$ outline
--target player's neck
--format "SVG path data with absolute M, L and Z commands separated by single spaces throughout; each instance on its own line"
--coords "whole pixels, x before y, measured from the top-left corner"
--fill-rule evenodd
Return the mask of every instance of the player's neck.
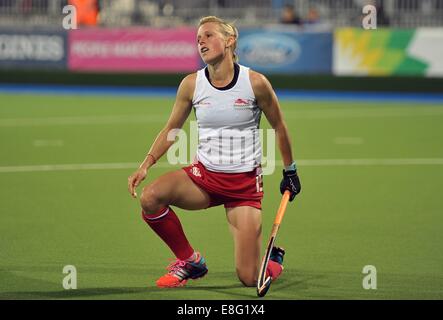
M 222 87 L 227 85 L 233 80 L 235 71 L 234 70 L 234 62 L 230 59 L 224 59 L 219 63 L 211 65 L 208 64 L 208 68 L 210 80 L 213 85 L 218 87 Z

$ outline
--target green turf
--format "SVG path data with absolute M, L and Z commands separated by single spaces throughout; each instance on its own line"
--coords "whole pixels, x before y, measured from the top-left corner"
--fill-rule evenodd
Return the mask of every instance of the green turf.
M 177 211 L 192 244 L 205 255 L 210 271 L 205 278 L 180 289 L 160 290 L 155 287 L 155 281 L 163 272 L 171 253 L 141 219 L 137 201 L 131 199 L 126 190 L 126 179 L 133 169 L 5 172 L 8 167 L 54 164 L 135 163 L 142 159 L 155 135 L 167 119 L 172 99 L 15 95 L 2 94 L 0 98 L 0 209 L 0 299 L 256 299 L 255 289 L 242 287 L 234 273 L 233 245 L 222 207 L 196 212 Z M 315 166 L 305 161 L 299 168 L 303 186 L 302 194 L 287 210 L 276 242 L 287 250 L 284 274 L 272 287 L 265 299 L 443 299 L 443 245 L 441 238 L 443 227 L 442 207 L 443 165 L 395 165 Z M 329 159 L 392 159 L 443 158 L 443 105 L 316 102 L 282 102 L 282 106 L 292 137 L 296 158 L 300 160 Z M 265 178 L 264 219 L 264 242 L 268 236 L 280 196 L 278 189 L 281 167 Z M 62 286 L 64 265 L 75 265 L 78 272 L 78 289 L 66 291 Z M 366 264 L 377 267 L 377 290 L 364 290 L 362 269 Z M 162 166 L 152 169 L 148 182 L 172 168 Z

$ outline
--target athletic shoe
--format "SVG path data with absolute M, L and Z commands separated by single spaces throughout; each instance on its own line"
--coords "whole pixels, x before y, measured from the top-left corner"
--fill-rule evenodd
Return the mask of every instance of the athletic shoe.
M 285 252 L 286 251 L 282 248 L 278 247 L 273 247 L 271 251 L 270 259 L 268 263 L 267 273 L 272 279 L 274 281 L 280 276 L 284 268 L 282 263 L 284 258 Z
M 284 254 L 285 256 L 285 251 L 283 248 L 274 246 L 271 251 L 270 258 L 270 260 L 272 260 L 280 264 L 281 265 L 283 264 Z
M 156 283 L 157 287 L 162 288 L 171 288 L 184 286 L 187 283 L 188 279 L 193 279 L 193 280 L 201 278 L 209 271 L 206 266 L 205 259 L 197 252 L 197 258 L 193 261 L 189 261 L 177 259 L 173 262 L 167 267 L 168 273 L 158 279 Z

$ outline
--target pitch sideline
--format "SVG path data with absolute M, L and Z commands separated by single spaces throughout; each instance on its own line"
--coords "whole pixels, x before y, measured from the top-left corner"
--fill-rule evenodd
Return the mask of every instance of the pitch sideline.
M 394 166 L 417 165 L 443 165 L 443 158 L 363 158 L 359 159 L 301 159 L 296 162 L 299 167 L 320 166 Z M 107 170 L 134 169 L 138 167 L 139 163 L 131 162 L 124 162 L 122 163 L 94 163 L 72 164 L 54 164 L 32 165 L 8 166 L 0 166 L 0 173 L 40 172 L 63 171 Z M 176 165 L 172 165 L 166 162 L 159 162 L 152 169 L 158 168 L 177 167 L 185 166 L 188 164 Z M 276 167 L 281 167 L 281 164 L 277 164 Z

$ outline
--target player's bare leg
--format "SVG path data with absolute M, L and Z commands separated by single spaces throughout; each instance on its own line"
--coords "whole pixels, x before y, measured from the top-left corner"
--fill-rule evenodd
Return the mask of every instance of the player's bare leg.
M 143 218 L 146 222 L 169 247 L 173 252 L 177 259 L 167 267 L 168 273 L 158 279 L 156 283 L 158 287 L 177 287 L 185 285 L 188 279 L 197 279 L 203 277 L 208 271 L 204 258 L 192 248 L 188 241 L 177 216 L 170 205 L 189 210 L 195 210 L 207 208 L 210 202 L 209 194 L 197 187 L 182 169 L 163 175 L 144 188 L 140 200 L 143 211 Z
M 262 221 L 261 210 L 252 207 L 244 206 L 243 207 L 227 208 L 226 211 L 230 229 L 234 239 L 235 249 L 235 259 L 237 275 L 241 282 L 246 286 L 255 286 L 257 281 L 260 264 L 260 254 L 262 237 L 261 236 L 261 229 Z M 270 260 L 268 264 L 267 273 L 274 281 L 280 276 L 283 270 L 283 264 L 284 249 L 275 246 L 272 250 Z
M 255 286 L 257 281 L 260 261 L 261 237 L 261 229 L 262 221 L 261 210 L 253 207 L 245 206 L 239 206 L 241 207 L 229 208 L 226 209 L 227 219 L 229 223 L 230 230 L 233 236 L 235 249 L 235 262 L 237 274 L 240 281 L 246 286 Z
M 210 202 L 210 198 L 208 194 L 197 186 L 195 184 L 182 169 L 180 169 L 161 176 L 151 183 L 144 187 L 140 199 L 141 206 L 146 214 L 153 214 L 165 207 L 171 205 L 187 210 L 198 210 L 207 208 Z

